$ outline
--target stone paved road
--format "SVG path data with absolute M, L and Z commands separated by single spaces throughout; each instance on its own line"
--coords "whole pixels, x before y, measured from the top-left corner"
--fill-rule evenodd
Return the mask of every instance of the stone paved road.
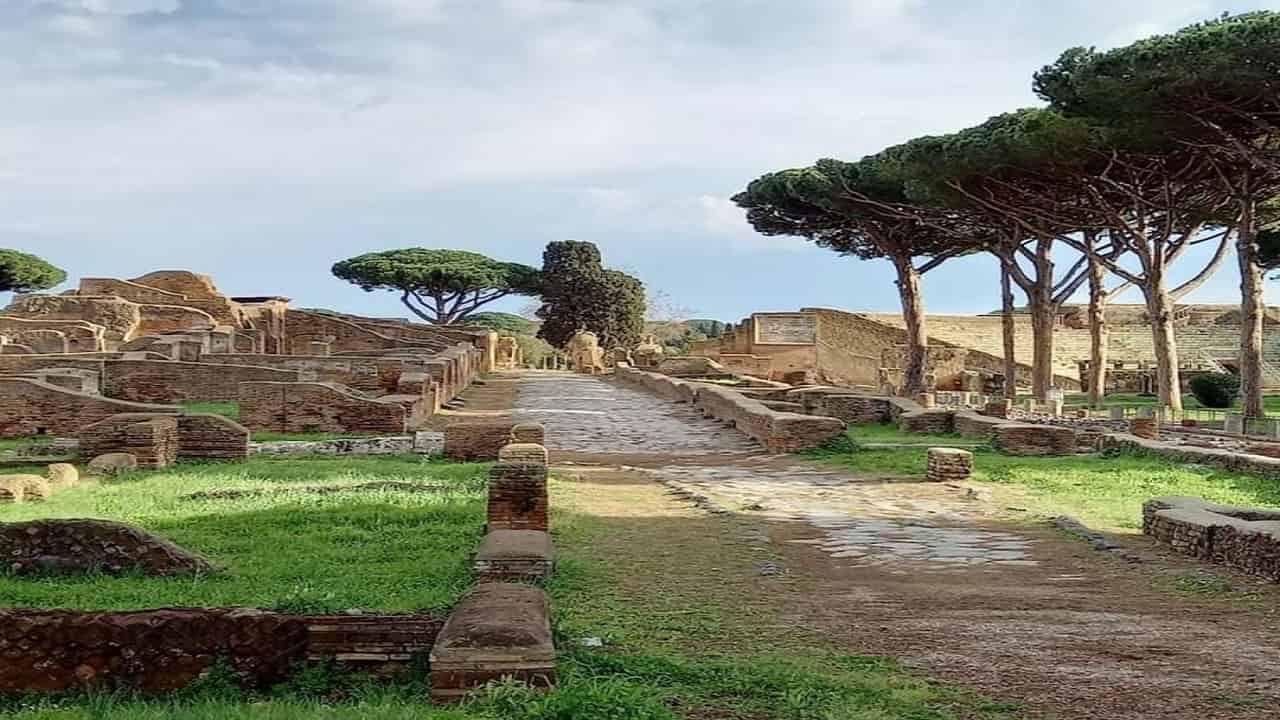
M 982 486 L 854 475 L 793 457 L 767 455 L 736 431 L 703 418 L 690 408 L 594 377 L 542 372 L 520 374 L 513 412 L 518 420 L 543 422 L 554 458 L 662 483 L 674 494 L 712 512 L 732 512 L 749 527 L 743 541 L 768 546 L 778 559 L 762 576 L 786 575 L 787 609 L 779 623 L 812 628 L 850 651 L 896 657 L 934 676 L 1030 705 L 1032 716 L 1118 720 L 1235 720 L 1272 718 L 1280 698 L 1280 631 L 1271 619 L 1230 603 L 1179 596 L 1159 587 L 1168 575 L 1202 571 L 1193 561 L 1162 556 L 1131 542 L 1143 565 L 1134 566 L 1042 525 L 1011 522 Z
M 513 413 L 518 422 L 542 422 L 546 428 L 546 442 L 549 450 L 598 455 L 629 455 L 694 456 L 759 453 L 761 448 L 740 433 L 717 422 L 706 419 L 687 405 L 679 405 L 646 393 L 587 376 L 550 372 L 528 372 L 522 377 Z

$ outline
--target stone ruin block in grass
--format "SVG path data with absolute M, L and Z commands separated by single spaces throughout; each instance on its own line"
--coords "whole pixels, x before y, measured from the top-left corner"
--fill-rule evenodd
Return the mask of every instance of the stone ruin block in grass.
M 1162 497 L 1148 501 L 1143 508 L 1143 532 L 1180 553 L 1208 561 L 1232 566 L 1254 575 L 1280 583 L 1280 511 L 1219 505 L 1197 497 Z
M 546 593 L 540 588 L 525 584 L 485 582 L 477 585 L 455 608 L 438 637 L 430 655 L 432 698 L 439 702 L 455 701 L 493 681 L 513 680 L 537 688 L 548 688 L 556 683 L 556 656 L 550 625 L 550 608 Z
M 941 409 L 925 409 L 903 412 L 898 419 L 900 429 L 905 432 L 936 434 L 948 434 L 954 432 L 954 411 Z
M 927 452 L 927 480 L 933 482 L 957 482 L 969 479 L 973 469 L 973 453 L 969 451 L 960 449 L 940 448 L 929 448 Z
M 547 532 L 535 530 L 491 530 L 483 540 L 474 558 L 473 569 L 480 581 L 508 581 L 512 582 L 544 580 L 552 575 L 554 564 L 554 550 L 550 536 Z
M 995 444 L 999 450 L 1010 455 L 1029 456 L 1058 456 L 1075 454 L 1077 447 L 1077 441 L 1075 433 L 1071 428 L 1047 425 L 1011 423 L 997 427 L 995 435 Z
M 217 570 L 210 561 L 163 538 L 132 526 L 112 521 L 89 519 L 51 519 L 0 524 L 0 555 L 7 569 L 15 574 L 38 573 L 80 574 L 94 572 L 113 574 L 137 572 L 150 576 L 205 574 Z

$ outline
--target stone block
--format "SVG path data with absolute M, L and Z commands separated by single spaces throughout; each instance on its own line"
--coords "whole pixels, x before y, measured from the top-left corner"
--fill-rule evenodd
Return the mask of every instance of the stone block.
M 1137 417 L 1129 419 L 1128 423 L 1130 433 L 1141 438 L 1153 440 L 1160 440 L 1159 424 L 1156 418 L 1152 417 Z
M 473 569 L 480 581 L 538 581 L 550 577 L 554 564 L 554 553 L 551 538 L 547 532 L 539 530 L 525 530 L 493 529 L 485 536 L 474 558 Z
M 530 442 L 514 442 L 503 447 L 499 452 L 498 460 L 502 463 L 548 465 L 548 456 L 547 449 L 542 445 Z
M 99 455 L 91 459 L 87 466 L 90 472 L 95 475 L 112 476 L 138 468 L 138 459 L 130 453 L 114 452 Z
M 554 685 L 556 677 L 556 655 L 551 632 L 549 603 L 545 592 L 539 588 L 525 584 L 486 582 L 477 585 L 470 594 L 460 601 L 442 629 L 430 655 L 432 698 L 439 702 L 455 701 L 491 682 L 512 680 L 543 689 Z
M 55 463 L 47 466 L 45 477 L 50 487 L 55 491 L 61 489 L 74 486 L 79 483 L 79 473 L 76 467 L 68 463 Z
M 525 444 L 529 443 L 541 445 L 545 445 L 545 427 L 540 423 L 519 423 L 512 426 L 510 443 Z
M 929 448 L 927 454 L 927 467 L 926 480 L 933 482 L 957 482 L 967 480 L 971 476 L 973 467 L 973 454 L 966 450 L 950 448 Z

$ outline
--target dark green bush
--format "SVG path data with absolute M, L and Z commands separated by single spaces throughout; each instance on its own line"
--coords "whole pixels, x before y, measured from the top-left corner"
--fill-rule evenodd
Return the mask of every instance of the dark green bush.
M 1214 408 L 1228 408 L 1233 406 L 1239 392 L 1240 381 L 1238 376 L 1230 373 L 1210 373 L 1194 377 L 1189 383 L 1191 392 L 1203 407 Z

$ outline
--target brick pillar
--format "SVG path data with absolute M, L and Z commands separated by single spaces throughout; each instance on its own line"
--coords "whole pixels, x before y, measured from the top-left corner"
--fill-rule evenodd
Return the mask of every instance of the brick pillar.
M 535 530 L 546 531 L 548 527 L 547 468 L 547 453 L 543 446 L 530 443 L 509 444 L 501 450 L 499 462 L 490 470 L 488 506 L 488 530 Z

